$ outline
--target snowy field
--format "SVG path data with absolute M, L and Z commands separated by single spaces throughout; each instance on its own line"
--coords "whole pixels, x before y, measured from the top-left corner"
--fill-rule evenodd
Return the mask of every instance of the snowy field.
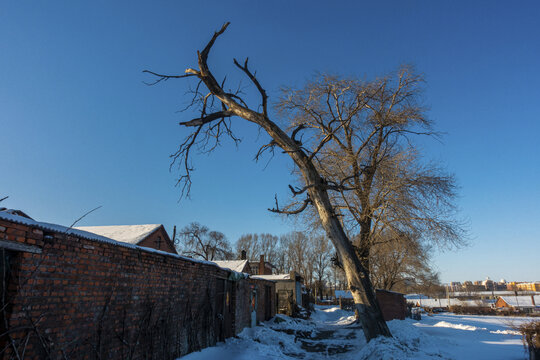
M 527 355 L 518 334 L 511 327 L 532 318 L 512 317 L 478 316 L 443 314 L 422 317 L 420 321 L 408 319 L 403 321 L 395 320 L 388 323 L 394 339 L 378 338 L 366 344 L 360 327 L 355 323 L 353 314 L 335 307 L 325 307 L 319 306 L 310 320 L 298 320 L 279 315 L 258 327 L 245 329 L 237 338 L 231 338 L 217 346 L 187 355 L 181 360 L 200 360 L 217 359 L 221 360 L 290 359 L 456 359 L 526 359 Z

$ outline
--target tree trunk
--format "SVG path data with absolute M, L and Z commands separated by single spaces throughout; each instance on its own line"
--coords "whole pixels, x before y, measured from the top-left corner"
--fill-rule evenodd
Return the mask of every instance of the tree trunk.
M 380 308 L 375 296 L 375 293 L 369 277 L 369 271 L 363 266 L 354 249 L 351 242 L 345 233 L 341 224 L 335 213 L 322 179 L 311 162 L 298 164 L 307 184 L 316 184 L 308 190 L 311 199 L 319 214 L 322 225 L 337 251 L 344 268 L 349 287 L 351 291 L 363 330 L 367 341 L 379 336 L 384 336 L 391 337 L 390 331 L 384 319 Z
M 288 153 L 299 168 L 306 184 L 310 200 L 317 210 L 323 227 L 327 235 L 334 245 L 343 265 L 349 286 L 356 306 L 367 342 L 379 336 L 391 337 L 390 331 L 385 321 L 375 296 L 372 284 L 369 278 L 369 269 L 364 268 L 357 255 L 351 242 L 345 233 L 328 195 L 326 182 L 322 178 L 312 162 L 295 142 L 274 123 L 266 118 L 251 115 L 244 117 L 261 125 L 283 150 Z
M 328 216 L 328 208 L 320 208 L 316 206 L 327 234 L 334 244 L 341 260 L 354 301 L 365 336 L 368 341 L 378 336 L 384 336 L 391 337 L 390 331 L 384 319 L 380 308 L 375 296 L 374 290 L 370 280 L 368 272 L 362 265 L 339 221 L 335 215 Z

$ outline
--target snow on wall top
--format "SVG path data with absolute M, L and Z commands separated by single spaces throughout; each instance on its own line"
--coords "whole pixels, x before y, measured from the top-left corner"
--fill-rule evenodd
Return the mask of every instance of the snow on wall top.
M 279 280 L 290 280 L 290 274 L 278 274 L 276 275 L 260 275 L 252 276 L 252 278 L 259 279 L 276 281 Z
M 0 219 L 19 224 L 25 225 L 43 230 L 57 233 L 66 234 L 93 241 L 101 242 L 134 249 L 138 250 L 172 257 L 196 263 L 201 263 L 218 267 L 215 263 L 203 260 L 189 258 L 184 256 L 150 248 L 139 246 L 124 242 L 117 241 L 113 239 L 93 233 L 77 229 L 66 227 L 61 225 L 35 221 L 35 220 L 21 216 L 15 215 L 9 210 L 0 210 Z
M 246 260 L 230 260 L 226 261 L 212 261 L 220 267 L 226 269 L 238 272 L 243 272 L 243 270 L 248 261 Z
M 74 229 L 85 231 L 109 238 L 114 240 L 136 245 L 159 228 L 162 224 L 147 224 L 143 225 L 124 225 L 102 226 L 88 226 L 74 227 Z

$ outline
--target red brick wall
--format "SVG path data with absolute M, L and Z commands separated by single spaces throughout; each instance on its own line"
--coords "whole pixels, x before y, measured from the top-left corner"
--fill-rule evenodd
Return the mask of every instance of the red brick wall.
M 99 358 L 123 359 L 133 353 L 133 359 L 170 359 L 213 344 L 222 338 L 217 310 L 216 282 L 220 279 L 227 279 L 230 273 L 218 267 L 139 249 L 86 239 L 59 233 L 48 233 L 30 226 L 17 224 L 0 219 L 0 240 L 35 245 L 42 249 L 42 253 L 14 252 L 8 295 L 10 301 L 7 314 L 11 338 L 20 351 L 26 341 L 25 358 Z M 239 302 L 233 306 L 231 316 L 242 314 L 242 292 L 231 296 Z M 0 345 L 6 345 L 9 339 L 3 337 Z M 247 280 L 241 280 L 239 287 L 246 286 Z M 237 333 L 244 322 L 235 325 Z M 4 359 L 14 350 L 9 347 Z

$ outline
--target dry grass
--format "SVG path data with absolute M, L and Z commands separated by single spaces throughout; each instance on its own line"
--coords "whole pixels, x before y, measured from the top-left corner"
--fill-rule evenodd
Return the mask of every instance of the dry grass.
M 521 333 L 524 344 L 525 345 L 537 351 L 540 349 L 540 320 L 534 320 L 514 327 L 514 329 Z

